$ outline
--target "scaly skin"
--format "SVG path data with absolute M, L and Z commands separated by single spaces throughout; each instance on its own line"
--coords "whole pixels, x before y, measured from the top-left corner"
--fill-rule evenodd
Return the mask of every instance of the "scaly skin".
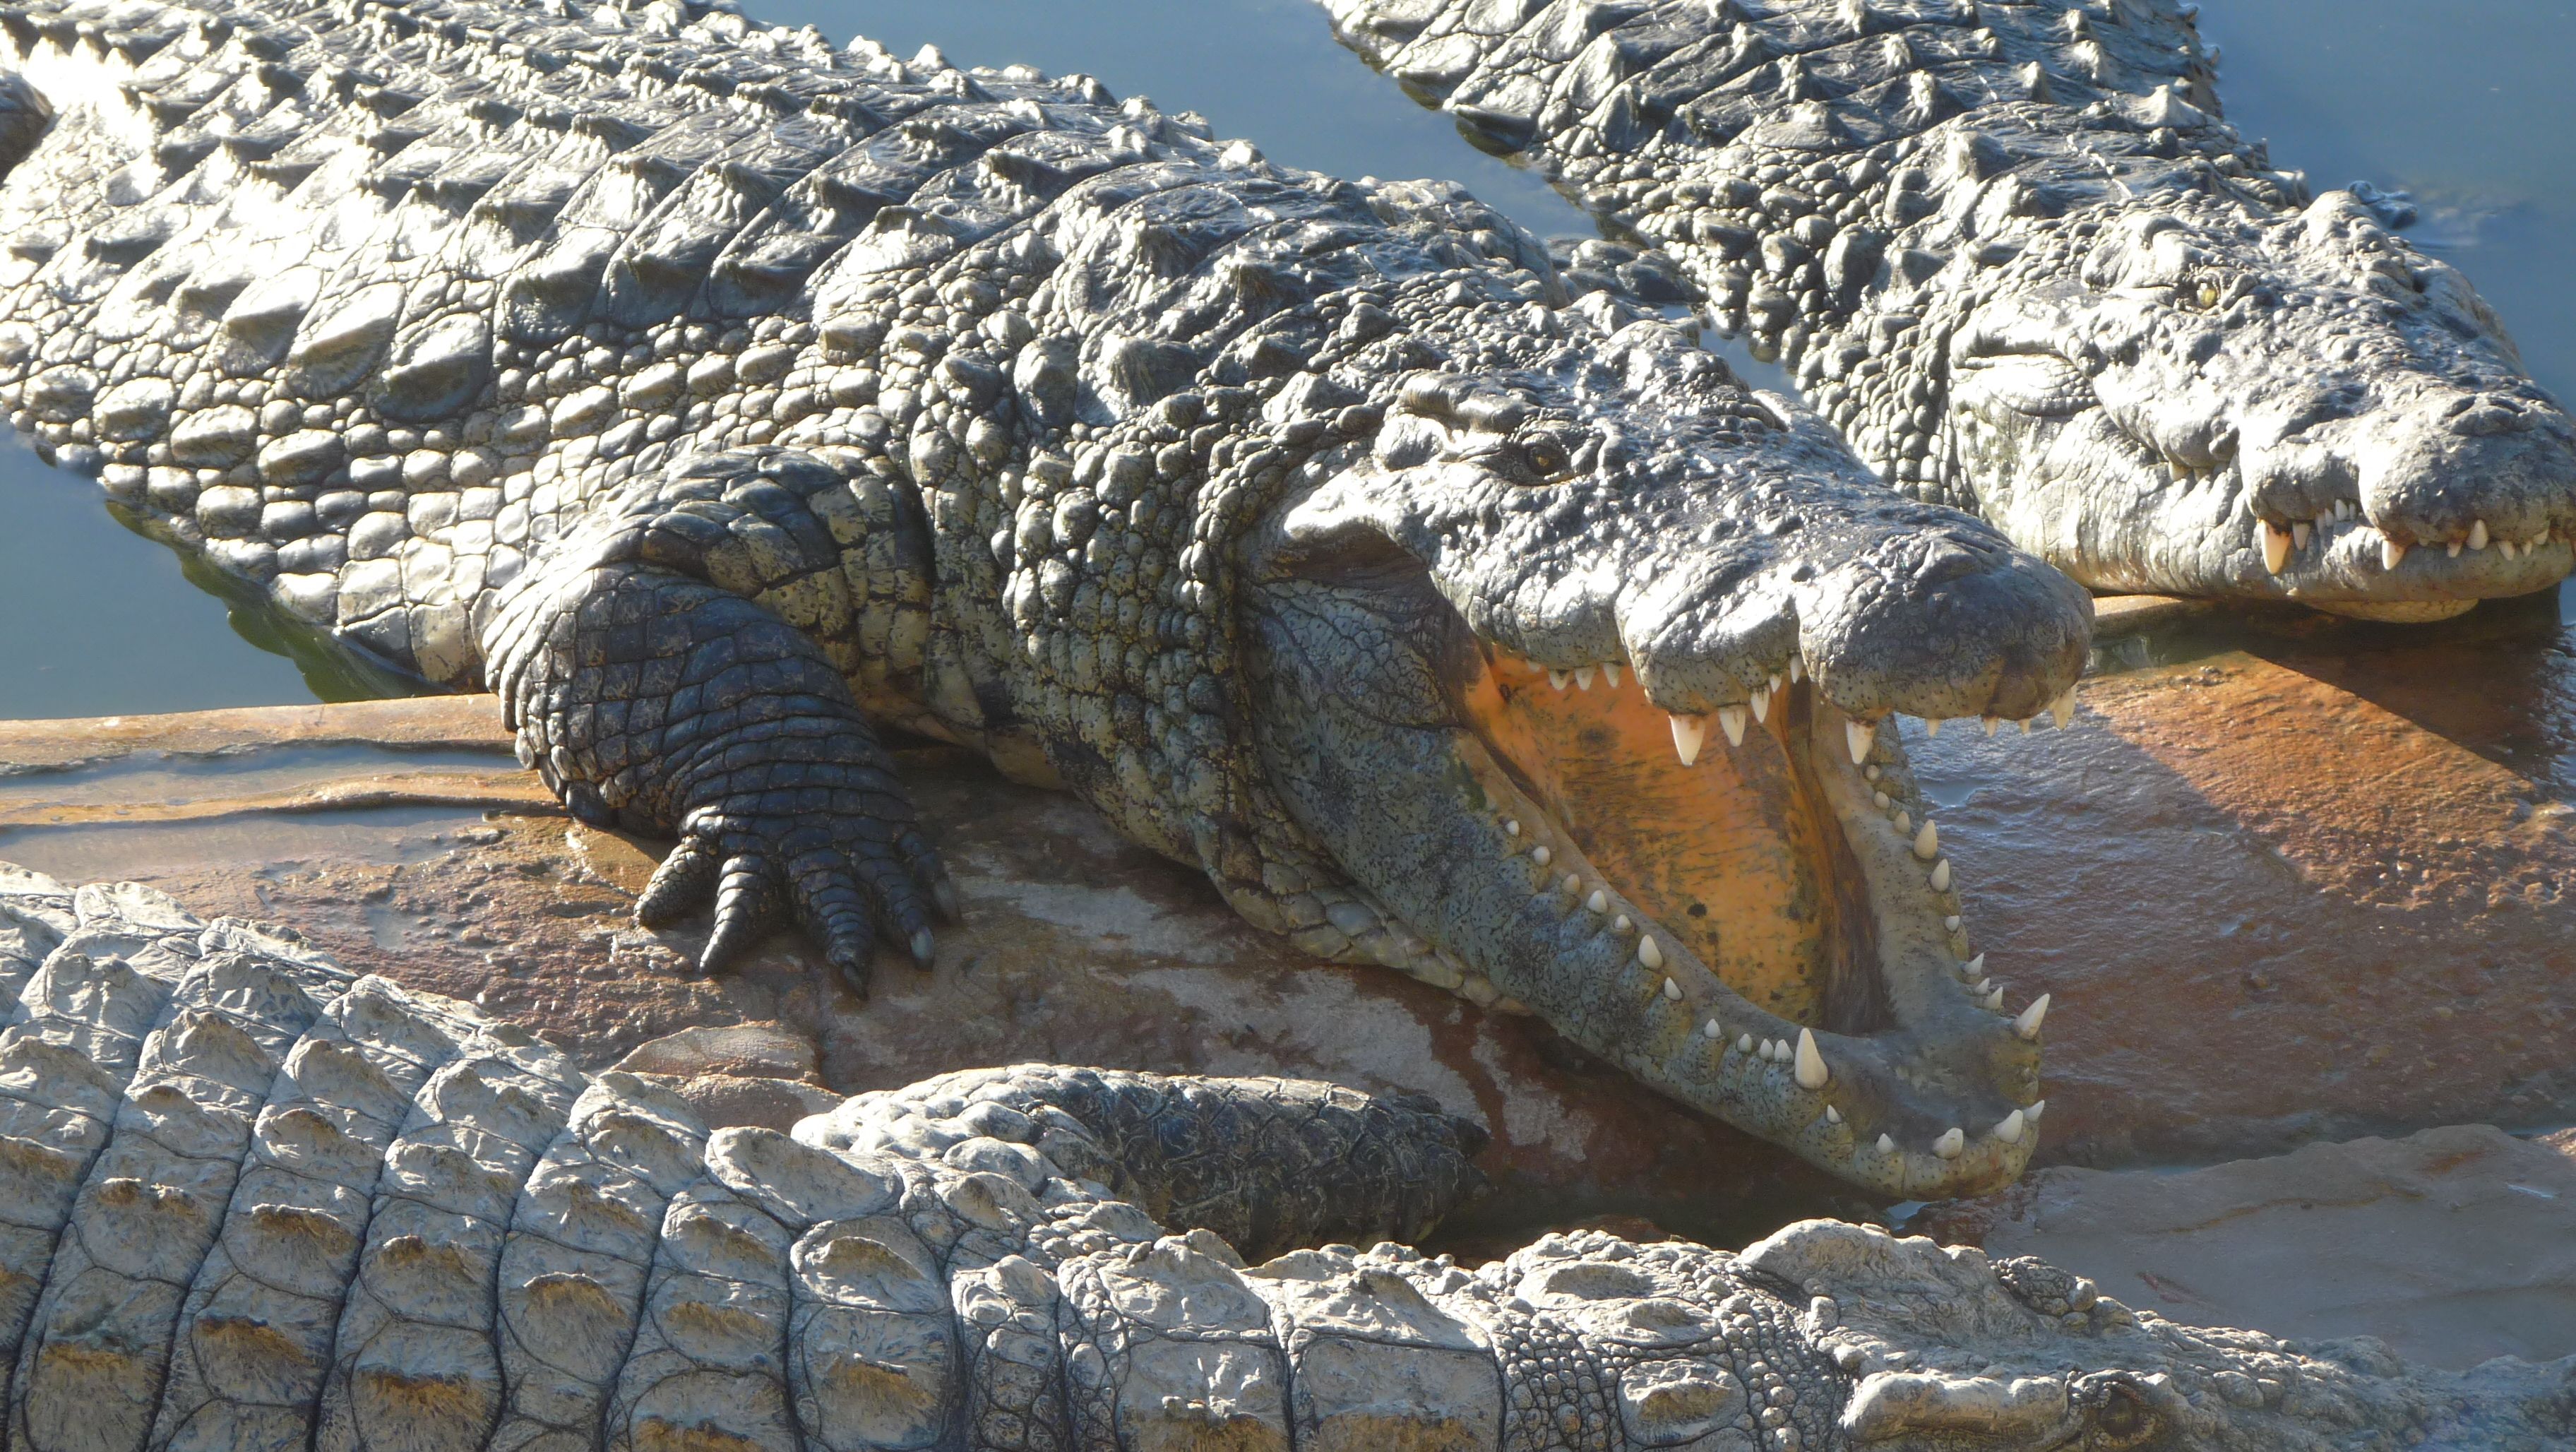
M 1204 869 L 1251 920 L 1326 958 L 1387 963 L 1485 1002 L 1526 1005 L 1685 1100 L 1867 1183 L 1921 1195 L 2017 1172 L 2038 1110 L 2036 1017 L 2007 1017 L 1971 952 L 1946 868 L 1905 853 L 1923 812 L 1893 738 L 1865 728 L 1893 712 L 2027 716 L 2065 704 L 2089 637 L 2089 603 L 1986 525 L 1882 490 L 1814 417 L 1754 396 L 1688 338 L 1601 296 L 1568 303 L 1542 249 L 1452 188 L 1358 186 L 1274 166 L 1090 81 L 900 62 L 661 4 L 561 20 L 532 8 L 363 2 L 345 11 L 148 5 L 15 12 L 12 151 L 0 218 L 0 402 L 60 458 L 294 611 L 439 683 L 500 694 L 532 764 L 578 816 L 681 839 L 638 906 L 656 922 L 715 902 L 709 967 L 728 961 L 784 906 L 855 985 L 879 940 L 928 962 L 932 915 L 955 905 L 874 726 L 941 737 L 1093 802 L 1134 839 Z M 1726 861 L 1665 875 L 1643 901 L 1740 900 L 1774 934 L 1734 989 L 1642 901 L 1643 882 L 1560 889 L 1627 799 L 1555 792 L 1479 731 L 1474 691 L 1611 664 L 1668 765 L 1661 712 L 1704 734 L 1778 698 L 1768 730 L 1696 778 L 1786 846 L 1739 884 Z
M 1798 1223 L 1739 1254 L 1590 1233 L 1550 1236 L 1474 1272 L 1373 1237 L 1416 1237 L 1482 1184 L 1470 1161 L 1484 1135 L 1426 1102 L 1295 1081 L 1180 1078 L 1040 1065 L 970 1071 L 849 1099 L 782 1132 L 705 1123 L 677 1079 L 612 1070 L 588 1080 L 551 1048 L 460 1003 L 409 993 L 243 922 L 203 923 L 148 888 L 63 885 L 0 866 L 0 983 L 14 1020 L 0 1047 L 0 1344 L 10 1445 L 36 1452 L 195 1448 L 684 1449 L 1534 1449 L 2289 1452 L 2539 1452 L 2576 1436 L 2576 1358 L 2538 1367 L 2505 1358 L 2461 1374 L 2405 1364 L 2368 1339 L 2307 1345 L 2133 1314 L 2066 1271 L 1827 1220 Z
M 1323 0 L 1344 39 L 1489 146 L 1523 157 L 1616 232 L 1668 250 L 1703 291 L 1713 318 L 1791 368 L 1808 398 L 1888 480 L 1913 495 L 1980 511 L 2020 544 L 2097 589 L 2298 600 L 2337 614 L 2425 620 L 2555 584 L 2576 560 L 2576 425 L 2527 375 L 2500 322 L 2455 270 L 2409 247 L 2345 191 L 2316 196 L 2219 119 L 2212 58 L 2175 0 Z

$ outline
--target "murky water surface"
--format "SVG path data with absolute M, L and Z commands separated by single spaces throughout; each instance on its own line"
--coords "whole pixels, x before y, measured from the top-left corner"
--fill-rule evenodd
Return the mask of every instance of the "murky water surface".
M 2223 51 L 2223 88 L 2233 120 L 2323 187 L 2361 180 L 2410 192 L 2423 212 L 2414 239 L 2463 267 L 2513 326 L 2535 374 L 2562 397 L 2576 397 L 2576 286 L 2565 266 L 2576 239 L 2576 89 L 2563 84 L 2566 58 L 2576 54 L 2576 4 L 2534 0 L 2447 6 L 2408 0 L 2205 0 L 2204 31 Z M 1221 135 L 1252 137 L 1274 160 L 1346 175 L 1451 176 L 1543 234 L 1581 230 L 1578 215 L 1526 175 L 1477 151 L 1334 43 L 1312 0 L 754 0 L 762 19 L 817 26 L 837 40 L 865 32 L 903 54 L 934 43 L 960 64 L 1031 63 L 1051 71 L 1089 70 L 1116 92 L 1205 113 Z M 113 520 L 88 482 L 47 468 L 16 445 L 0 448 L 0 717 L 109 714 L 384 694 L 394 685 L 339 666 L 254 604 L 210 597 L 211 577 Z M 2363 694 L 2568 794 L 2576 782 L 2576 588 L 2560 599 L 2496 611 L 2429 635 L 2313 622 L 2256 633 L 2254 651 Z M 2230 644 L 2205 627 L 2152 645 L 2163 655 Z

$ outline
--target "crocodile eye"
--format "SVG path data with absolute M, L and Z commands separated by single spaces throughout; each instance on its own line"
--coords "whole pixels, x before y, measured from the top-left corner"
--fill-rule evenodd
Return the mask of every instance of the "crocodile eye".
M 2160 1433 L 2162 1419 L 2143 1390 L 2123 1378 L 2105 1378 L 2089 1390 L 2091 1445 L 2107 1449 L 2126 1449 L 2140 1446 Z
M 1562 443 L 1550 438 L 1539 438 L 1525 445 L 1524 455 L 1532 472 L 1541 480 L 1555 480 L 1571 472 L 1571 457 Z
M 2185 280 L 2179 289 L 2184 305 L 2206 311 L 2217 308 L 2225 295 L 2225 290 L 2219 277 L 2209 274 L 2202 274 Z

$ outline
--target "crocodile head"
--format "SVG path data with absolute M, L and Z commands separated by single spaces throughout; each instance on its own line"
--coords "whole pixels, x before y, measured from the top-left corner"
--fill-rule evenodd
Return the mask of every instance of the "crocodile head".
M 2576 517 L 2576 423 L 2530 380 L 2496 316 L 2454 270 L 2399 241 L 2347 192 L 2330 192 L 2302 210 L 2261 215 L 2216 197 L 2124 205 L 2096 227 L 2058 222 L 1981 295 L 1949 342 L 1949 435 L 1980 508 L 2019 541 L 2097 588 L 2281 597 L 2368 619 L 2432 619 L 2467 610 L 2479 599 L 2546 589 L 2569 572 Z
M 1266 777 L 1370 903 L 1464 979 L 1515 1000 L 1665 1091 L 1881 1191 L 1930 1196 L 2010 1179 L 2029 1156 L 2038 1115 L 2038 1006 L 2007 1005 L 1966 938 L 1951 872 L 1893 731 L 1876 729 L 1890 714 L 2027 718 L 2069 708 L 2091 634 L 2086 594 L 1976 519 L 1889 493 L 1812 414 L 1742 387 L 1720 362 L 1659 322 L 1632 322 L 1609 337 L 1573 338 L 1524 366 L 1413 374 L 1371 439 L 1317 459 L 1250 552 L 1247 662 Z
M 1782 1361 L 1828 1361 L 1845 1390 L 1830 1445 L 1881 1452 L 2127 1452 L 2304 1452 L 2406 1446 L 2443 1451 L 2558 1444 L 2576 1422 L 2576 1358 L 2540 1366 L 2504 1357 L 2459 1374 L 2404 1362 L 2372 1338 L 2294 1344 L 2256 1331 L 2195 1327 L 2128 1310 L 2081 1277 L 2034 1258 L 1990 1260 L 1984 1253 L 1843 1222 L 1809 1221 L 1786 1228 L 1736 1257 L 1735 1271 L 1791 1301 L 1803 1345 Z

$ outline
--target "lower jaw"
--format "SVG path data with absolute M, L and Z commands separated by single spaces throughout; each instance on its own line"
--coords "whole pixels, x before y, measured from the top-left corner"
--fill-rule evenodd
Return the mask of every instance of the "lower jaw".
M 2002 1023 L 1957 971 L 1972 961 L 1945 860 L 1913 852 L 1920 808 L 1895 743 L 1871 744 L 1867 766 L 1849 762 L 1843 719 L 1802 687 L 1783 690 L 1738 748 L 1710 720 L 1698 762 L 1681 765 L 1665 718 L 1631 682 L 1573 690 L 1525 664 L 1492 660 L 1469 700 L 1468 767 L 1532 886 L 1527 931 L 1566 950 L 1545 972 L 1508 960 L 1472 964 L 1577 1039 L 1677 1098 L 1781 1144 L 1834 1173 L 1893 1195 L 1930 1198 L 2002 1184 L 2018 1173 L 2036 1141 L 2036 1045 L 1992 1053 Z M 1826 1071 L 1818 1084 L 1796 1049 L 1806 1028 Z

